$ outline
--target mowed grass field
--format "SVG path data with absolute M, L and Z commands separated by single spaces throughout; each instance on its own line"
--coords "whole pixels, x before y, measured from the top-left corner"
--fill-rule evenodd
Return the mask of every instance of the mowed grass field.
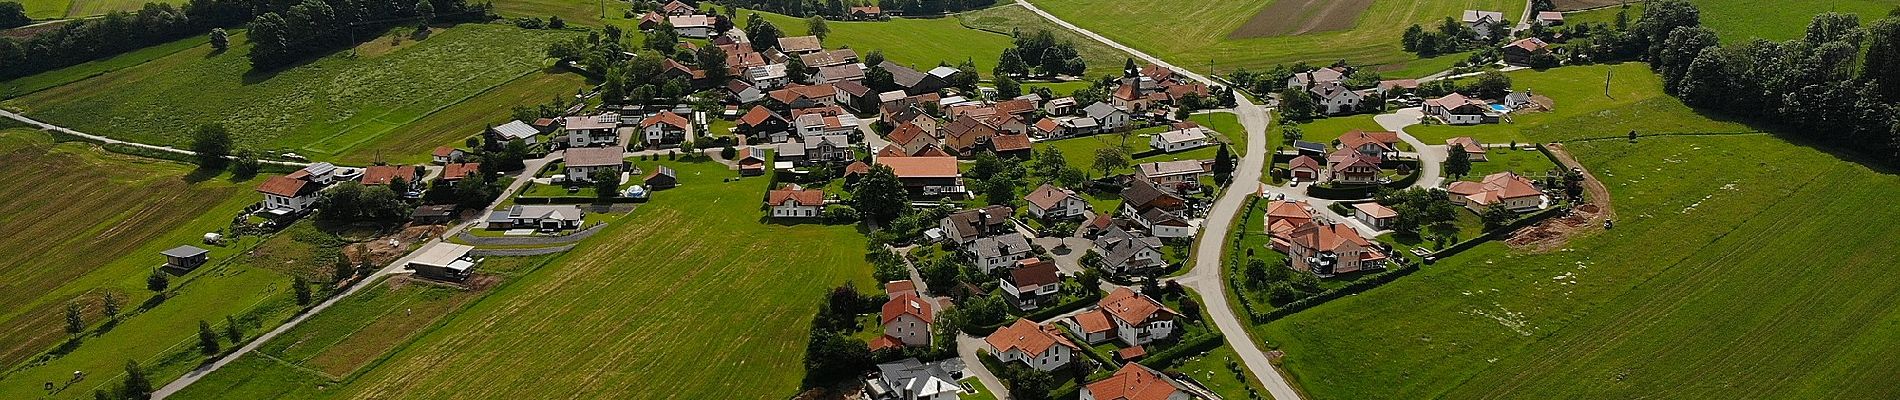
M 472 398 L 573 397 L 771 398 L 794 394 L 802 377 L 802 355 L 808 323 L 823 292 L 848 280 L 862 288 L 873 287 L 869 265 L 863 261 L 864 238 L 850 226 L 782 225 L 761 222 L 758 202 L 765 183 L 757 178 L 722 183 L 736 173 L 717 163 L 666 162 L 680 172 L 682 186 L 656 193 L 653 200 L 550 264 L 501 287 L 348 382 L 295 396 L 359 398 Z M 252 360 L 248 368 L 271 381 L 294 387 L 312 382 Z M 240 384 L 247 390 L 207 394 L 227 398 L 241 392 L 276 398 L 284 391 Z M 647 171 L 660 163 L 635 161 Z
M 432 150 L 438 146 L 464 147 L 465 139 L 482 133 L 487 128 L 505 123 L 512 119 L 513 108 L 517 106 L 530 106 L 549 102 L 556 98 L 570 99 L 578 91 L 591 86 L 589 80 L 579 75 L 548 69 L 527 74 L 490 89 L 451 106 L 438 110 L 393 130 L 401 136 L 400 140 L 379 140 L 371 142 L 338 158 L 338 162 L 350 164 L 369 164 L 379 160 L 394 164 L 425 164 L 430 162 Z
M 1554 101 L 1554 110 L 1546 112 L 1521 112 L 1512 114 L 1514 122 L 1463 126 L 1441 125 L 1416 125 L 1405 128 L 1406 132 L 1429 144 L 1443 144 L 1446 139 L 1459 136 L 1470 136 L 1484 143 L 1528 143 L 1549 138 L 1601 137 L 1623 135 L 1634 129 L 1641 134 L 1703 132 L 1751 132 L 1755 129 L 1733 122 L 1713 120 L 1698 114 L 1660 91 L 1661 78 L 1640 62 L 1620 64 L 1563 67 L 1544 71 L 1524 70 L 1506 73 L 1512 80 L 1514 90 L 1528 90 L 1537 95 L 1549 97 Z
M 135 12 L 143 7 L 147 3 L 167 3 L 175 5 L 183 5 L 186 0 L 18 0 L 24 7 L 29 18 L 38 19 L 53 19 L 86 17 L 104 14 L 115 11 L 130 11 Z
M 1243 67 L 1257 70 L 1302 61 L 1322 65 L 1344 59 L 1356 65 L 1380 65 L 1379 70 L 1414 71 L 1408 66 L 1417 56 L 1404 52 L 1399 41 L 1405 27 L 1415 23 L 1428 23 L 1459 16 L 1466 9 L 1498 10 L 1514 20 L 1522 13 L 1526 3 L 1504 0 L 1391 0 L 1316 2 L 1301 0 L 1279 0 L 1272 2 L 1234 0 L 1180 1 L 1070 0 L 1034 0 L 1036 6 L 1082 28 L 1188 68 L 1221 72 Z M 1290 1 L 1313 3 L 1314 7 L 1297 7 L 1294 13 L 1273 9 L 1274 4 Z M 1440 60 L 1423 60 L 1433 65 L 1446 64 Z
M 439 31 L 427 39 L 390 46 L 387 37 L 364 43 L 361 57 L 353 58 L 344 51 L 278 72 L 252 72 L 244 55 L 250 47 L 245 35 L 234 35 L 232 50 L 217 53 L 206 44 L 139 64 L 6 101 L 4 105 L 43 120 L 83 131 L 142 142 L 184 145 L 191 130 L 202 123 L 222 122 L 233 132 L 240 147 L 289 150 L 314 158 L 326 159 L 361 151 L 382 142 L 414 142 L 414 134 L 401 128 L 427 115 L 544 68 L 544 43 L 576 34 L 568 31 L 532 31 L 496 24 L 467 24 Z M 439 141 L 413 145 L 424 150 L 443 143 Z
M 0 82 L 0 99 L 14 98 L 42 90 L 78 81 L 121 69 L 132 67 L 162 57 L 208 43 L 208 36 L 197 36 L 124 53 L 116 56 L 30 76 Z
M 924 71 L 946 63 L 953 66 L 968 60 L 973 61 L 982 75 L 988 78 L 1003 50 L 1013 45 L 1012 38 L 1007 35 L 967 28 L 954 18 L 911 19 L 896 18 L 888 21 L 863 22 L 841 21 L 826 21 L 830 31 L 823 43 L 827 49 L 846 47 L 856 50 L 861 58 L 872 50 L 881 50 L 889 60 Z M 758 12 L 787 36 L 799 36 L 808 34 L 808 24 L 802 19 L 774 13 Z M 739 24 L 743 26 L 751 10 L 738 10 Z M 1101 72 L 1092 62 L 1089 70 Z M 1116 64 L 1108 70 L 1118 70 L 1121 65 Z
M 1887 267 L 1900 259 L 1893 242 L 1900 239 L 1900 216 L 1881 208 L 1900 187 L 1900 177 L 1765 134 L 1646 137 L 1633 144 L 1621 139 L 1575 140 L 1621 134 L 1627 130 L 1729 132 L 1747 130 L 1737 124 L 1703 119 L 1667 96 L 1603 108 L 1523 130 L 1529 140 L 1560 142 L 1611 189 L 1617 227 L 1573 239 L 1564 249 L 1543 253 L 1522 252 L 1493 241 L 1379 288 L 1327 303 L 1261 327 L 1261 338 L 1286 353 L 1284 368 L 1313 398 L 1708 398 L 1741 397 L 1802 398 L 1894 398 L 1900 388 L 1889 384 L 1892 371 L 1900 370 L 1900 345 L 1889 340 L 1900 332 L 1899 282 L 1886 278 Z
M 1106 133 L 1094 135 L 1036 142 L 1033 147 L 1037 152 L 1050 147 L 1059 149 L 1070 166 L 1088 173 L 1091 177 L 1100 175 L 1101 171 L 1092 167 L 1096 152 L 1101 149 L 1124 145 L 1120 134 Z M 1229 143 L 1233 155 L 1237 158 L 1244 153 L 1246 134 L 1235 114 L 1223 112 L 1195 114 L 1189 119 L 1220 134 L 1210 139 L 1214 142 Z M 1216 156 L 1219 146 L 1211 145 L 1189 150 L 1131 159 L 1130 166 L 1115 170 L 1116 174 L 1133 173 L 1135 164 L 1175 160 L 1212 160 Z M 1151 151 L 1149 135 L 1157 134 L 1171 130 L 1166 125 L 1133 130 L 1127 137 L 1124 150 L 1131 155 Z

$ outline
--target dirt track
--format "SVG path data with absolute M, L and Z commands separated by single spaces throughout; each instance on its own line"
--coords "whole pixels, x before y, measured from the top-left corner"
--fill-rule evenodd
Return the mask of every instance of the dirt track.
M 1569 11 L 1620 5 L 1620 4 L 1631 3 L 1635 1 L 1621 0 L 1554 0 L 1554 5 L 1558 11 Z
M 1351 28 L 1363 12 L 1370 8 L 1374 0 L 1278 0 L 1264 8 L 1247 22 L 1228 35 L 1230 39 L 1299 35 L 1308 33 L 1343 30 Z
M 1539 252 L 1556 250 L 1560 248 L 1571 238 L 1581 234 L 1602 230 L 1602 222 L 1615 217 L 1608 188 L 1569 154 L 1559 142 L 1546 145 L 1562 164 L 1573 166 L 1581 170 L 1584 178 L 1583 185 L 1586 202 L 1573 208 L 1571 213 L 1544 221 L 1512 232 L 1506 242 L 1511 246 Z

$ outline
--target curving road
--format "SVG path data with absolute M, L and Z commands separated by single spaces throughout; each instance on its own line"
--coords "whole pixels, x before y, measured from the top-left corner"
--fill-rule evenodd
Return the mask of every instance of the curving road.
M 1275 399 L 1296 400 L 1302 398 L 1271 362 L 1270 358 L 1250 336 L 1242 319 L 1235 314 L 1225 292 L 1227 288 L 1221 276 L 1222 251 L 1235 219 L 1246 202 L 1248 196 L 1261 189 L 1261 177 L 1266 161 L 1266 130 L 1270 122 L 1266 109 L 1243 96 L 1237 96 L 1238 105 L 1234 110 L 1247 132 L 1247 146 L 1229 186 L 1210 208 L 1203 226 L 1202 239 L 1197 247 L 1193 269 L 1176 280 L 1201 294 L 1211 319 L 1254 376 L 1263 383 L 1268 393 Z M 1211 85 L 1219 84 L 1208 78 L 1064 21 L 1024 0 L 1016 0 L 1015 3 L 1061 27 L 1128 53 L 1149 63 L 1169 68 L 1184 76 Z

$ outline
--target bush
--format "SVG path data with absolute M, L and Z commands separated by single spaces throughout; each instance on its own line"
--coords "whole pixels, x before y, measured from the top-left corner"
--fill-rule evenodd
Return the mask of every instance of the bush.
M 828 223 L 837 224 L 849 224 L 857 222 L 860 218 L 859 214 L 853 207 L 846 205 L 833 205 L 828 207 L 824 211 L 824 218 Z

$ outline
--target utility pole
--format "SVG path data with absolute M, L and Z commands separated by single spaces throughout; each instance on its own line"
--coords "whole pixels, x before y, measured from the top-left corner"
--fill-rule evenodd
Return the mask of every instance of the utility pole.
M 1606 74 L 1604 91 L 1606 98 L 1614 98 L 1611 95 L 1611 81 L 1614 69 L 1613 68 L 1606 68 Z

